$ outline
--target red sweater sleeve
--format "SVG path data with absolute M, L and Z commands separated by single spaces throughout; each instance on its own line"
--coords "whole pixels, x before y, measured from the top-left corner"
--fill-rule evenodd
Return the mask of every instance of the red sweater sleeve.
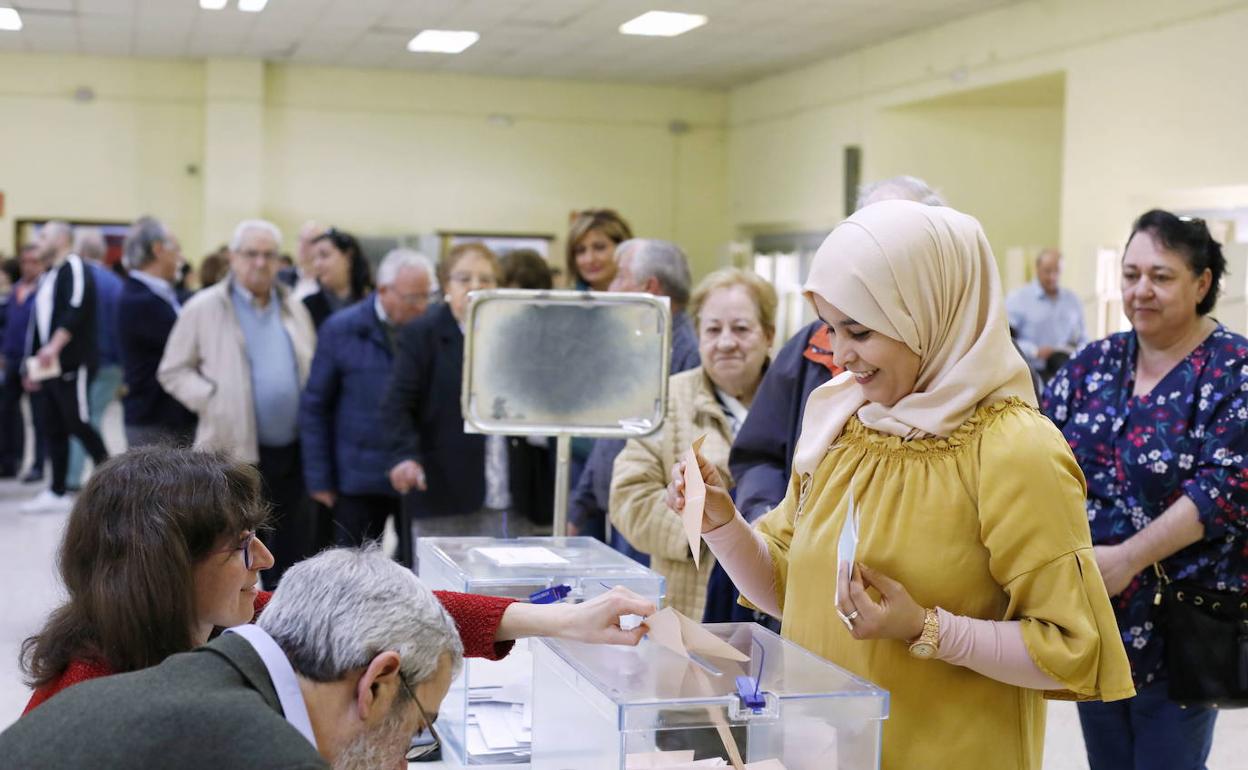
M 505 610 L 516 599 L 445 591 L 433 591 L 454 620 L 463 644 L 465 657 L 475 657 L 497 660 L 507 655 L 514 645 L 514 641 L 495 642 L 495 638 Z
M 514 645 L 514 641 L 498 642 L 494 641 L 505 610 L 516 599 L 443 591 L 433 592 L 454 620 L 463 644 L 465 657 L 475 657 L 497 660 L 507 655 Z M 268 603 L 273 593 L 261 591 L 257 596 L 254 605 L 257 618 Z

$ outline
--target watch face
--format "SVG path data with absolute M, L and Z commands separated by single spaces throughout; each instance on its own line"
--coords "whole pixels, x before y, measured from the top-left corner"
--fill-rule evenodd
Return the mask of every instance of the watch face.
M 931 658 L 935 653 L 935 646 L 930 643 L 924 642 L 916 642 L 911 646 L 910 651 L 912 655 L 918 658 L 925 659 Z

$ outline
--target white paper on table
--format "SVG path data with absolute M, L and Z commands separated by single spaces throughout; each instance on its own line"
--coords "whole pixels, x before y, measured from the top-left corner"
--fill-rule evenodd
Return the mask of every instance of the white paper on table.
M 626 770 L 651 770 L 655 768 L 665 767 L 673 763 L 686 764 L 693 762 L 695 750 L 673 750 L 671 751 L 637 752 L 626 755 L 625 760 Z
M 571 563 L 544 546 L 519 546 L 517 547 L 483 547 L 472 549 L 502 566 L 555 565 Z
M 516 750 L 526 747 L 529 742 L 520 735 L 518 730 L 513 730 L 510 720 L 511 706 L 507 704 L 485 703 L 473 707 L 472 713 L 476 720 L 486 747 L 491 751 L 506 750 Z
M 497 750 L 489 749 L 486 745 L 480 728 L 477 724 L 468 723 L 465 730 L 465 747 L 468 754 L 474 756 L 511 756 L 521 752 L 522 748 L 503 749 Z

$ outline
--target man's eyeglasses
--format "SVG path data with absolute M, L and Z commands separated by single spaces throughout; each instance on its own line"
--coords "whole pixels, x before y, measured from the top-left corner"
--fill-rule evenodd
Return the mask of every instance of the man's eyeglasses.
M 438 717 L 437 711 L 433 714 L 432 718 L 426 713 L 418 698 L 408 684 L 405 677 L 400 674 L 399 681 L 408 695 L 415 704 L 423 722 L 422 727 L 416 732 L 416 737 L 423 735 L 426 730 L 432 730 L 432 726 Z M 404 756 L 407 761 L 417 761 L 427 758 L 431 758 L 430 755 L 439 750 L 440 746 L 436 739 L 431 743 L 411 746 Z
M 232 552 L 238 550 L 242 551 L 245 568 L 249 570 L 252 569 L 252 545 L 256 537 L 256 532 L 253 530 L 246 534 L 240 544 L 226 549 L 221 549 L 220 553 Z

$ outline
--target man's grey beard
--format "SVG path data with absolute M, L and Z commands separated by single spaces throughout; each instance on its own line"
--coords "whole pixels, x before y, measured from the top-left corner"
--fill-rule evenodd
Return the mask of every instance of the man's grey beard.
M 333 770 L 390 770 L 398 766 L 412 737 L 404 727 L 404 718 L 397 701 L 381 724 L 356 736 L 340 753 L 333 763 Z

